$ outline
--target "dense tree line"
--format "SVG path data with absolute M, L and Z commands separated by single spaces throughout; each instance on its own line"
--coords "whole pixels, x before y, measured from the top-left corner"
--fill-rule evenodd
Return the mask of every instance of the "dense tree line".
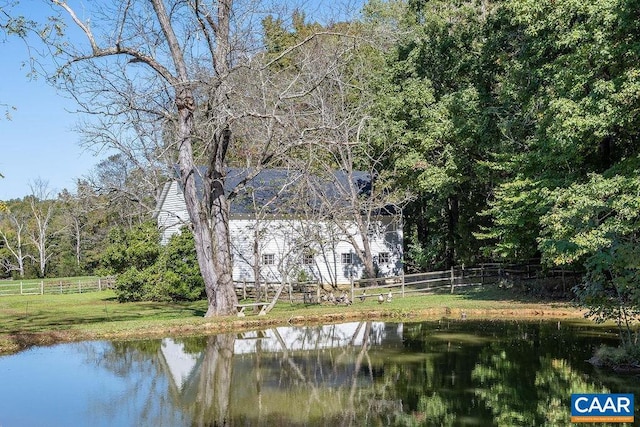
M 634 2 L 600 1 L 585 3 L 569 1 L 470 1 L 466 2 L 418 1 L 401 3 L 403 12 L 394 22 L 401 35 L 379 81 L 379 105 L 372 131 L 380 133 L 380 138 L 397 140 L 399 149 L 389 161 L 396 170 L 399 185 L 408 185 L 418 197 L 407 210 L 411 254 L 422 268 L 476 262 L 479 258 L 517 260 L 542 257 L 549 264 L 560 265 L 579 261 L 568 253 L 586 251 L 583 242 L 564 242 L 583 230 L 571 229 L 569 218 L 557 222 L 553 215 L 579 216 L 585 212 L 568 213 L 567 207 L 586 189 L 582 186 L 599 187 L 601 180 L 625 193 L 620 176 L 634 180 L 638 153 L 638 25 L 633 18 L 639 8 Z M 374 17 L 390 5 L 382 2 L 371 9 Z M 585 227 L 597 225 L 587 220 Z M 557 250 L 568 257 L 554 255 Z
M 544 265 L 568 267 L 585 272 L 583 285 L 576 289 L 578 298 L 589 306 L 597 319 L 617 318 L 628 327 L 638 305 L 640 204 L 638 124 L 640 117 L 640 46 L 639 3 L 625 0 L 573 1 L 419 1 L 370 3 L 372 18 L 392 23 L 399 37 L 379 79 L 378 113 L 372 129 L 381 139 L 397 139 L 399 148 L 388 162 L 397 172 L 398 185 L 410 186 L 418 198 L 406 209 L 409 262 L 421 268 L 445 267 L 454 264 L 472 264 L 482 259 L 514 261 L 538 257 Z M 403 11 L 389 19 L 390 6 Z

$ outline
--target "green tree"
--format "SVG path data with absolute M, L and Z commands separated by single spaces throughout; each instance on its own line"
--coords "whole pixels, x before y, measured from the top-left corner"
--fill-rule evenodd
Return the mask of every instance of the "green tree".
M 159 232 L 155 223 L 151 221 L 148 221 L 129 230 L 125 230 L 120 228 L 114 228 L 109 234 L 108 238 L 109 242 L 103 254 L 102 261 L 102 266 L 107 270 L 108 274 L 119 274 L 123 272 L 127 269 L 133 267 L 143 270 L 155 263 L 160 252 L 159 238 Z
M 160 234 L 155 223 L 149 221 L 129 230 L 118 228 L 112 229 L 108 237 L 108 243 L 102 255 L 101 262 L 102 271 L 108 275 L 117 275 L 116 284 L 116 293 L 119 301 L 138 301 L 144 299 L 153 285 L 153 267 L 157 260 L 161 250 L 160 241 Z
M 172 236 L 168 244 L 164 247 L 155 265 L 157 272 L 157 282 L 154 287 L 152 294 L 153 299 L 177 301 L 185 300 L 192 301 L 206 297 L 203 280 L 198 268 L 193 233 L 184 226 L 181 232 Z
M 148 300 L 161 301 L 192 301 L 205 297 L 202 277 L 198 268 L 193 235 L 188 229 L 183 229 L 181 233 L 174 235 L 166 246 L 160 246 L 160 234 L 154 221 L 148 221 L 130 229 L 116 228 L 112 229 L 108 237 L 109 242 L 102 255 L 101 264 L 103 274 L 116 275 L 116 293 L 120 302 Z
M 129 227 L 130 221 L 122 222 L 118 203 L 115 210 L 109 197 L 101 192 L 96 190 L 89 181 L 82 179 L 77 179 L 75 191 L 70 197 L 63 211 L 66 219 L 69 224 L 68 235 L 73 244 L 76 261 L 79 259 L 81 267 L 88 273 L 93 273 L 99 267 L 101 254 L 106 245 L 108 232 L 115 227 Z M 139 223 L 140 219 L 136 216 L 134 223 Z M 63 196 L 62 200 L 63 204 L 65 200 Z
M 640 178 L 640 162 L 635 159 L 603 176 L 598 174 L 591 175 L 589 181 L 583 184 L 575 184 L 565 189 L 558 190 L 555 194 L 557 200 L 550 212 L 541 219 L 543 229 L 540 243 L 544 259 L 548 264 L 562 266 L 581 265 L 586 269 L 583 283 L 575 289 L 579 302 L 590 310 L 588 314 L 598 322 L 615 320 L 620 327 L 623 347 L 636 346 L 633 329 L 640 317 L 640 213 Z
M 371 131 L 380 143 L 391 141 L 395 143 L 395 148 L 388 160 L 387 168 L 395 172 L 397 185 L 412 189 L 418 195 L 417 199 L 404 210 L 407 222 L 410 256 L 421 259 L 422 267 L 447 267 L 460 262 L 473 262 L 476 258 L 478 244 L 472 232 L 477 229 L 478 211 L 485 207 L 487 181 L 482 163 L 486 152 L 485 124 L 482 93 L 478 89 L 477 78 L 483 41 L 482 27 L 487 15 L 486 4 L 474 2 L 417 1 L 408 3 L 398 12 L 396 3 L 392 2 L 388 7 L 401 15 L 390 19 L 388 14 L 380 13 L 380 5 L 374 10 L 376 22 L 386 16 L 386 25 L 390 25 L 402 35 L 389 56 L 377 88 L 378 100 L 372 112 Z
M 631 16 L 637 16 L 639 5 L 634 2 L 610 0 L 583 2 L 573 0 L 549 1 L 509 1 L 501 3 L 488 25 L 485 62 L 492 101 L 492 118 L 501 134 L 490 166 L 501 175 L 500 185 L 494 194 L 488 213 L 493 222 L 483 237 L 489 238 L 488 252 L 505 257 L 531 256 L 540 254 L 537 241 L 541 218 L 554 206 L 557 193 L 574 185 L 584 184 L 592 173 L 602 174 L 623 160 L 638 154 L 637 137 L 639 114 L 638 23 Z

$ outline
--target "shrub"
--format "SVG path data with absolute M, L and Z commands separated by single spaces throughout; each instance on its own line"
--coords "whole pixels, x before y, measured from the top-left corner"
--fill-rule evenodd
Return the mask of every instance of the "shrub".
M 129 230 L 113 229 L 109 236 L 109 243 L 102 256 L 103 273 L 117 274 L 116 293 L 119 301 L 192 301 L 205 297 L 204 282 L 200 273 L 196 256 L 193 234 L 186 228 L 172 237 L 168 244 L 164 247 L 159 244 L 159 233 L 155 224 L 150 221 Z
M 205 297 L 204 282 L 198 266 L 193 235 L 188 229 L 184 228 L 181 232 L 173 236 L 163 251 L 157 263 L 159 276 L 155 291 L 157 298 L 168 299 L 173 301 L 184 300 L 190 301 L 200 299 Z
M 115 290 L 117 298 L 119 302 L 128 302 L 139 301 L 147 299 L 149 287 L 149 271 L 140 271 L 135 266 L 128 269 L 116 277 Z

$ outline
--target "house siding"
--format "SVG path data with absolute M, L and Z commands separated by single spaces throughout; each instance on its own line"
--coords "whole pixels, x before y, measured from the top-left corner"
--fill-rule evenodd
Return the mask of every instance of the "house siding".
M 183 193 L 180 188 L 176 180 L 167 183 L 163 190 L 164 196 L 160 203 L 160 206 L 156 213 L 158 226 L 161 232 L 161 244 L 167 244 L 171 236 L 179 232 L 181 227 L 189 223 L 189 217 Z
M 279 282 L 283 280 L 295 280 L 304 276 L 309 279 L 328 284 L 348 284 L 353 276 L 354 280 L 363 276 L 363 264 L 357 257 L 354 248 L 343 233 L 332 222 L 294 218 L 281 218 L 270 216 L 264 220 L 248 214 L 232 214 L 230 218 L 230 233 L 233 261 L 233 278 L 237 281 L 254 282 L 254 266 L 256 262 L 254 251 L 255 234 L 259 235 L 258 243 L 261 282 Z M 379 276 L 383 277 L 401 274 L 403 269 L 402 262 L 402 228 L 399 216 L 383 216 L 378 218 L 369 238 L 375 261 L 380 253 L 387 253 L 389 257 L 388 262 L 378 265 Z M 180 228 L 188 222 L 188 215 L 183 195 L 176 181 L 172 181 L 169 186 L 157 212 L 158 225 L 161 231 L 161 243 L 166 244 L 172 235 L 179 232 Z M 274 261 L 273 265 L 263 265 L 261 257 L 266 254 L 274 254 Z M 362 246 L 362 238 L 354 226 L 348 228 L 349 233 L 356 237 L 357 244 Z M 354 260 L 353 264 L 342 264 L 342 253 L 351 253 Z M 303 265 L 303 256 L 306 252 L 313 255 L 313 264 Z
M 256 228 L 260 237 L 258 246 L 259 250 L 258 263 L 260 267 L 261 281 L 280 282 L 284 276 L 291 281 L 304 276 L 322 283 L 333 283 L 340 284 L 349 283 L 351 278 L 357 279 L 363 276 L 363 264 L 357 257 L 353 246 L 343 233 L 333 230 L 330 222 L 295 219 L 272 219 L 260 220 L 231 218 L 230 223 L 231 240 L 234 260 L 234 280 L 254 282 L 254 266 L 256 262 L 254 251 Z M 397 220 L 392 217 L 379 218 L 380 232 L 369 238 L 375 261 L 380 253 L 386 253 L 390 256 L 388 262 L 377 265 L 381 277 L 402 274 L 402 231 Z M 273 254 L 276 262 L 272 265 L 262 265 L 262 255 Z M 342 253 L 351 253 L 354 260 L 353 264 L 342 264 Z M 313 262 L 309 265 L 303 265 L 303 257 L 306 252 L 313 256 Z M 357 233 L 354 227 L 349 227 L 350 234 L 355 235 L 358 245 L 362 245 L 362 239 Z

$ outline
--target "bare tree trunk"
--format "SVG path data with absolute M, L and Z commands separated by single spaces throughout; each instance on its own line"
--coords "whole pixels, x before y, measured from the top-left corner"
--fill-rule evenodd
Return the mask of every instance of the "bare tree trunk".
M 366 236 L 366 232 L 363 236 L 363 260 L 364 274 L 365 278 L 372 279 L 377 277 L 377 273 L 369 240 Z
M 25 228 L 25 222 L 9 211 L 6 216 L 14 228 L 15 237 L 13 243 L 8 234 L 1 230 L 0 231 L 0 236 L 2 239 L 4 246 L 11 254 L 15 260 L 16 264 L 13 263 L 7 260 L 3 261 L 3 265 L 6 271 L 18 271 L 20 278 L 24 277 L 25 270 L 24 269 L 24 260 L 27 259 L 27 255 L 23 251 L 22 235 Z
M 178 112 L 178 161 L 187 209 L 193 228 L 197 258 L 204 282 L 208 301 L 208 309 L 204 317 L 233 314 L 237 300 L 232 279 L 228 221 L 229 213 L 229 206 L 224 189 L 224 170 L 226 153 L 230 140 L 230 133 L 226 127 L 218 134 L 209 157 L 211 161 L 203 181 L 203 194 L 198 194 L 196 179 L 199 173 L 194 157 L 192 142 L 195 131 L 194 116 L 195 102 L 184 56 L 161 0 L 153 0 L 153 5 L 170 48 L 172 58 L 175 65 L 179 87 L 176 87 L 176 105 Z M 223 34 L 218 34 L 216 61 L 220 56 L 219 50 L 228 50 L 228 22 L 231 5 L 227 2 L 221 2 L 219 6 L 219 29 Z M 220 65 L 226 71 L 228 67 Z
M 234 156 L 248 152 L 247 165 L 257 171 L 272 164 L 274 158 L 292 158 L 291 151 L 301 146 L 301 138 L 320 130 L 326 126 L 312 123 L 311 116 L 299 112 L 316 109 L 323 112 L 325 103 L 315 104 L 312 94 L 328 81 L 329 72 L 346 60 L 345 54 L 353 50 L 352 42 L 342 44 L 333 31 L 324 32 L 330 46 L 325 55 L 318 54 L 317 34 L 303 38 L 278 53 L 274 60 L 265 56 L 253 26 L 265 15 L 261 4 L 240 4 L 234 8 L 233 0 L 175 2 L 152 0 L 145 2 L 93 2 L 86 13 L 96 10 L 98 25 L 80 19 L 64 0 L 49 0 L 67 12 L 76 26 L 86 35 L 90 50 L 74 42 L 60 45 L 60 55 L 66 62 L 59 70 L 60 84 L 76 99 L 83 110 L 99 120 L 99 125 L 89 124 L 89 143 L 114 148 L 129 157 L 144 154 L 170 164 L 176 162 L 195 241 L 197 258 L 205 286 L 209 305 L 206 316 L 234 314 L 237 298 L 233 284 L 229 222 L 230 202 L 242 189 L 245 181 L 232 190 L 225 187 L 229 148 Z M 287 55 L 300 62 L 302 66 L 280 68 L 278 62 Z M 319 141 L 332 140 L 321 134 Z M 134 142 L 127 141 L 132 133 Z
M 232 314 L 237 303 L 237 297 L 234 290 L 231 270 L 229 232 L 228 226 L 229 208 L 223 189 L 213 188 L 213 194 L 208 193 L 207 185 L 204 185 L 204 195 L 199 197 L 196 179 L 199 173 L 195 164 L 190 139 L 193 133 L 193 113 L 189 106 L 188 94 L 183 100 L 178 100 L 179 116 L 180 146 L 178 161 L 187 209 L 192 223 L 197 257 L 201 273 L 204 281 L 208 302 L 208 309 L 204 317 Z M 223 173 L 217 173 L 217 182 L 214 186 L 223 187 Z M 208 216 L 206 203 L 212 199 L 213 206 Z
M 217 251 L 213 252 L 216 256 L 214 259 L 214 269 L 218 273 L 215 303 L 215 307 L 210 303 L 207 315 L 226 315 L 235 313 L 235 309 L 234 305 L 238 303 L 233 282 L 231 256 L 230 232 L 229 223 L 229 213 L 230 209 L 229 204 L 224 193 L 222 191 L 213 207 L 214 211 L 212 217 L 214 229 L 213 228 L 214 235 L 217 240 Z
M 51 256 L 49 252 L 51 232 L 50 227 L 53 216 L 53 202 L 50 200 L 51 196 L 48 183 L 37 179 L 31 186 L 31 190 L 32 194 L 29 201 L 33 222 L 33 226 L 30 232 L 30 239 L 37 252 L 39 271 L 39 277 L 45 277 L 47 264 Z

